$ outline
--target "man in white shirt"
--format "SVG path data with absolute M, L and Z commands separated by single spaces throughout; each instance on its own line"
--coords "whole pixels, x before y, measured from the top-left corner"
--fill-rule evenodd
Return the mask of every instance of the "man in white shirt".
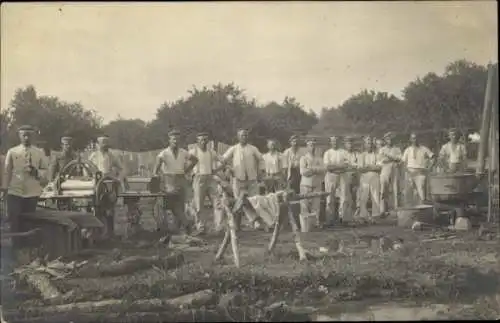
M 268 142 L 268 152 L 263 155 L 264 166 L 265 174 L 265 179 L 266 189 L 267 193 L 272 193 L 278 191 L 282 188 L 283 178 L 283 174 L 282 157 L 280 153 L 277 149 L 277 141 L 271 138 Z
M 104 176 L 119 177 L 123 169 L 121 164 L 118 158 L 110 151 L 109 138 L 108 136 L 102 136 L 97 138 L 98 149 L 90 154 L 89 161 L 92 162 L 103 175 Z
M 399 173 L 402 153 L 400 148 L 393 145 L 393 134 L 389 132 L 384 135 L 385 145 L 381 149 L 380 147 L 379 155 L 382 168 L 380 176 L 381 188 L 380 195 L 381 193 L 381 214 L 385 214 L 389 208 L 397 208 L 399 205 L 398 201 L 399 187 Z M 392 189 L 392 203 L 389 203 L 389 196 Z
M 207 214 L 209 211 L 205 206 L 204 200 L 208 197 L 211 201 L 214 207 L 216 203 L 217 193 L 217 184 L 213 176 L 215 172 L 217 172 L 220 167 L 220 159 L 214 149 L 208 149 L 208 133 L 202 132 L 197 135 L 197 145 L 190 150 L 189 154 L 197 159 L 197 162 L 193 169 L 193 187 L 196 228 L 200 234 L 205 233 L 206 227 L 206 223 L 208 218 Z M 215 231 L 221 231 L 222 220 L 220 212 L 214 212 L 214 227 Z
M 346 136 L 344 140 L 344 144 L 345 150 L 347 171 L 344 173 L 343 177 L 345 190 L 344 193 L 344 197 L 342 209 L 341 220 L 342 222 L 346 222 L 351 221 L 354 213 L 355 203 L 353 196 L 353 191 L 355 190 L 356 182 L 356 170 L 358 166 L 358 154 L 354 151 L 352 141 L 352 137 Z
M 172 130 L 169 134 L 169 146 L 158 154 L 154 171 L 155 176 L 159 176 L 163 177 L 164 189 L 167 195 L 165 199 L 164 209 L 172 212 L 177 226 L 187 234 L 192 233 L 185 213 L 185 208 L 187 189 L 187 181 L 186 174 L 190 172 L 197 162 L 196 156 L 191 155 L 184 149 L 179 147 L 180 132 L 176 130 Z
M 381 165 L 379 157 L 375 150 L 373 139 L 369 136 L 364 138 L 365 151 L 359 155 L 358 162 L 358 167 L 361 174 L 360 177 L 360 190 L 359 192 L 360 196 L 359 200 L 360 204 L 360 217 L 364 219 L 374 218 L 380 216 L 380 175 Z M 369 199 L 371 202 L 371 214 L 369 213 L 367 208 Z
M 434 154 L 427 147 L 420 145 L 416 134 L 413 132 L 410 136 L 411 145 L 403 152 L 402 160 L 407 169 L 406 173 L 407 183 L 407 195 L 413 189 L 417 193 L 419 205 L 426 200 L 427 194 L 427 177 L 430 169 L 434 166 L 435 162 Z
M 19 220 L 20 214 L 30 212 L 35 212 L 38 200 L 44 184 L 48 181 L 41 177 L 42 171 L 46 171 L 48 167 L 45 162 L 45 155 L 42 149 L 32 145 L 34 131 L 33 127 L 25 125 L 19 128 L 18 132 L 21 144 L 9 149 L 5 159 L 2 195 L 6 192 L 7 212 L 7 216 L 11 232 L 19 232 Z M 16 239 L 12 239 L 15 246 L 16 244 Z
M 300 193 L 304 194 L 321 191 L 322 181 L 322 177 L 324 176 L 325 172 L 321 158 L 315 155 L 316 144 L 314 139 L 308 139 L 306 142 L 307 153 L 300 158 L 300 172 L 301 176 L 300 189 Z M 320 227 L 319 216 L 321 200 L 320 198 L 314 198 L 312 199 L 307 199 L 301 200 L 301 214 L 307 214 L 316 213 L 316 225 Z
M 98 149 L 90 154 L 89 161 L 96 166 L 103 176 L 108 176 L 117 180 L 120 184 L 120 188 L 124 191 L 122 174 L 123 168 L 118 158 L 110 151 L 109 138 L 106 134 L 97 138 Z M 101 219 L 104 224 L 104 230 L 103 235 L 109 238 L 114 234 L 114 224 L 115 208 L 107 210 L 106 214 L 102 214 L 103 218 Z
M 248 143 L 248 132 L 245 128 L 238 131 L 238 139 L 239 143 L 229 148 L 222 157 L 222 162 L 225 164 L 231 164 L 233 192 L 235 199 L 245 192 L 250 196 L 254 196 L 260 193 L 258 184 L 260 167 L 263 161 L 262 155 L 256 147 Z M 249 216 L 246 211 L 246 215 L 249 222 L 253 224 L 255 228 L 259 228 L 260 224 L 254 219 Z
M 440 163 L 443 168 L 445 172 L 451 173 L 455 173 L 460 172 L 465 170 L 467 166 L 467 162 L 466 149 L 465 145 L 459 142 L 457 132 L 454 128 L 449 131 L 449 142 L 443 145 L 440 151 L 439 156 Z
M 346 166 L 346 154 L 345 150 L 339 147 L 338 139 L 335 135 L 330 138 L 330 144 L 331 148 L 326 151 L 323 156 L 323 162 L 327 171 L 325 177 L 325 191 L 331 194 L 327 196 L 326 203 L 326 226 L 333 226 L 337 221 L 343 212 L 342 210 L 345 206 L 346 185 L 344 170 Z M 340 207 L 338 210 L 337 199 L 337 190 L 339 191 L 340 201 Z
M 263 160 L 262 155 L 256 147 L 248 143 L 248 131 L 244 129 L 240 129 L 238 132 L 238 139 L 239 143 L 229 148 L 222 157 L 224 163 L 230 163 L 232 167 L 233 179 L 233 190 L 235 197 L 239 196 L 245 190 L 250 196 L 258 195 L 258 182 L 260 166 Z

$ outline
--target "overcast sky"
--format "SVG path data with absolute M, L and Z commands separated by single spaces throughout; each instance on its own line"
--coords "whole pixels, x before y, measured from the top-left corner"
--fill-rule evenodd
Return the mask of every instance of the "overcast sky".
M 294 96 L 307 108 L 319 112 L 322 107 L 337 106 L 350 96 L 365 88 L 390 92 L 399 95 L 403 87 L 417 76 L 432 71 L 441 73 L 448 62 L 463 58 L 482 64 L 497 60 L 497 1 L 432 2 L 275 2 L 237 2 L 121 4 L 116 3 L 66 4 L 2 3 L 1 25 L 1 106 L 6 108 L 16 89 L 32 83 L 41 95 L 54 95 L 68 101 L 79 101 L 87 108 L 94 108 L 107 122 L 119 114 L 127 118 L 152 119 L 161 103 L 178 99 L 193 85 L 199 86 L 233 82 L 245 89 L 247 94 L 262 103 L 274 100 L 280 101 L 286 96 Z

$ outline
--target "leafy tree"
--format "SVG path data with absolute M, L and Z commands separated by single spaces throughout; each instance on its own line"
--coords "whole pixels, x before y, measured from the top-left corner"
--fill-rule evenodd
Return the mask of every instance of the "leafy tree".
M 400 123 L 403 113 L 403 104 L 401 100 L 385 92 L 377 92 L 364 90 L 342 103 L 339 107 L 330 109 L 323 108 L 318 125 L 314 128 L 313 133 L 327 133 L 332 135 L 359 134 L 371 134 L 380 135 L 389 130 L 393 130 L 400 127 Z
M 147 136 L 148 130 L 148 124 L 140 119 L 124 119 L 119 116 L 117 120 L 112 121 L 103 127 L 101 131 L 110 137 L 110 143 L 113 148 L 128 151 L 140 152 L 141 151 L 147 151 L 149 144 Z
M 17 127 L 23 124 L 29 124 L 35 127 L 39 132 L 39 140 L 44 141 L 49 149 L 57 150 L 60 146 L 60 138 L 65 135 L 72 135 L 74 138 L 74 144 L 76 148 L 80 149 L 84 148 L 95 135 L 100 126 L 101 120 L 94 111 L 84 109 L 80 103 L 70 103 L 60 100 L 56 97 L 44 96 L 38 96 L 33 86 L 29 86 L 25 88 L 17 90 L 10 104 L 8 112 L 11 119 L 8 131 L 9 147 L 18 142 L 16 132 Z
M 281 142 L 286 141 L 289 135 L 294 131 L 307 132 L 317 120 L 315 114 L 306 113 L 294 98 L 285 98 L 282 104 L 272 102 L 261 108 L 256 101 L 246 97 L 243 90 L 231 83 L 226 85 L 218 84 L 210 88 L 204 87 L 200 89 L 194 87 L 188 92 L 189 96 L 172 103 L 165 103 L 158 109 L 156 118 L 150 125 L 149 134 L 152 139 L 153 149 L 167 146 L 166 140 L 169 130 L 176 128 L 183 134 L 188 142 L 193 142 L 198 131 L 208 131 L 216 142 L 234 143 L 237 129 L 241 127 L 248 128 L 254 144 L 263 149 L 267 138 L 274 137 Z

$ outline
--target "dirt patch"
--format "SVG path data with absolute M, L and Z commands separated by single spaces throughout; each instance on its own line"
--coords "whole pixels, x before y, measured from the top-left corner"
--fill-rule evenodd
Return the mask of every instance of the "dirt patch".
M 237 292 L 243 295 L 242 307 L 221 311 L 214 303 L 197 309 L 201 311 L 195 319 L 199 321 L 210 321 L 210 317 L 216 320 L 275 321 L 285 317 L 289 320 L 304 319 L 304 314 L 288 315 L 285 307 L 271 310 L 264 308 L 281 302 L 295 308 L 311 307 L 320 310 L 340 304 L 363 301 L 377 302 L 394 301 L 425 301 L 437 303 L 470 304 L 462 310 L 472 317 L 481 311 L 483 318 L 497 318 L 500 311 L 498 302 L 500 269 L 497 244 L 476 239 L 473 235 L 461 236 L 456 239 L 427 243 L 420 242 L 436 234 L 432 232 L 415 232 L 391 226 L 374 226 L 362 228 L 317 232 L 304 234 L 304 246 L 311 254 L 310 260 L 305 263 L 299 262 L 291 233 L 285 232 L 281 235 L 274 255 L 266 255 L 265 250 L 271 235 L 260 232 L 242 232 L 240 236 L 240 254 L 242 265 L 241 269 L 235 269 L 229 252 L 221 265 L 213 261 L 221 237 L 208 237 L 205 245 L 183 248 L 185 264 L 175 269 L 167 270 L 157 267 L 144 270 L 129 275 L 88 279 L 70 278 L 54 282 L 62 292 L 73 291 L 71 302 L 94 301 L 112 299 L 131 300 L 157 298 L 173 298 L 201 290 L 211 289 L 220 297 L 230 292 Z M 104 247 L 106 254 L 93 256 L 89 261 L 102 261 L 133 255 L 147 256 L 152 255 L 166 256 L 180 248 L 157 245 L 151 243 L 159 237 L 147 233 L 140 241 L 116 242 Z M 382 252 L 375 243 L 371 246 L 361 240 L 370 235 L 375 242 L 380 237 L 403 241 L 403 250 Z M 24 297 L 4 305 L 18 308 L 44 304 L 36 294 L 25 292 Z M 334 240 L 342 241 L 344 251 L 330 250 Z

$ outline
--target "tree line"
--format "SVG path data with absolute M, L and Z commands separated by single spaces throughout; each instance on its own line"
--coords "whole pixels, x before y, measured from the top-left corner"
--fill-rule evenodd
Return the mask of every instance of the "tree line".
M 323 107 L 318 116 L 311 110 L 307 111 L 294 97 L 286 97 L 280 102 L 260 103 L 248 97 L 243 89 L 234 84 L 218 84 L 208 87 L 189 89 L 185 97 L 173 102 L 165 102 L 158 108 L 154 121 L 148 122 L 138 119 L 125 119 L 120 117 L 104 125 L 97 112 L 84 108 L 79 102 L 66 102 L 56 97 L 38 95 L 34 86 L 28 86 L 17 90 L 7 110 L 1 111 L 0 122 L 2 139 L 2 151 L 17 141 L 15 129 L 22 124 L 31 124 L 40 130 L 39 138 L 48 149 L 58 150 L 60 143 L 60 137 L 67 134 L 74 136 L 76 148 L 82 149 L 99 135 L 105 133 L 110 136 L 112 146 L 117 149 L 131 151 L 148 151 L 162 148 L 167 145 L 167 134 L 173 127 L 181 131 L 187 143 L 193 142 L 198 131 L 208 131 L 214 140 L 231 144 L 238 128 L 243 127 L 250 130 L 253 143 L 261 149 L 265 149 L 266 138 L 274 138 L 284 146 L 291 134 L 334 135 L 359 135 L 370 134 L 379 136 L 388 131 L 406 134 L 411 131 L 427 131 L 431 137 L 447 128 L 455 127 L 465 132 L 469 129 L 479 129 L 487 77 L 487 67 L 464 60 L 460 60 L 448 64 L 441 75 L 429 73 L 411 82 L 403 89 L 401 98 L 386 92 L 377 92 L 366 89 L 354 95 L 336 107 Z

